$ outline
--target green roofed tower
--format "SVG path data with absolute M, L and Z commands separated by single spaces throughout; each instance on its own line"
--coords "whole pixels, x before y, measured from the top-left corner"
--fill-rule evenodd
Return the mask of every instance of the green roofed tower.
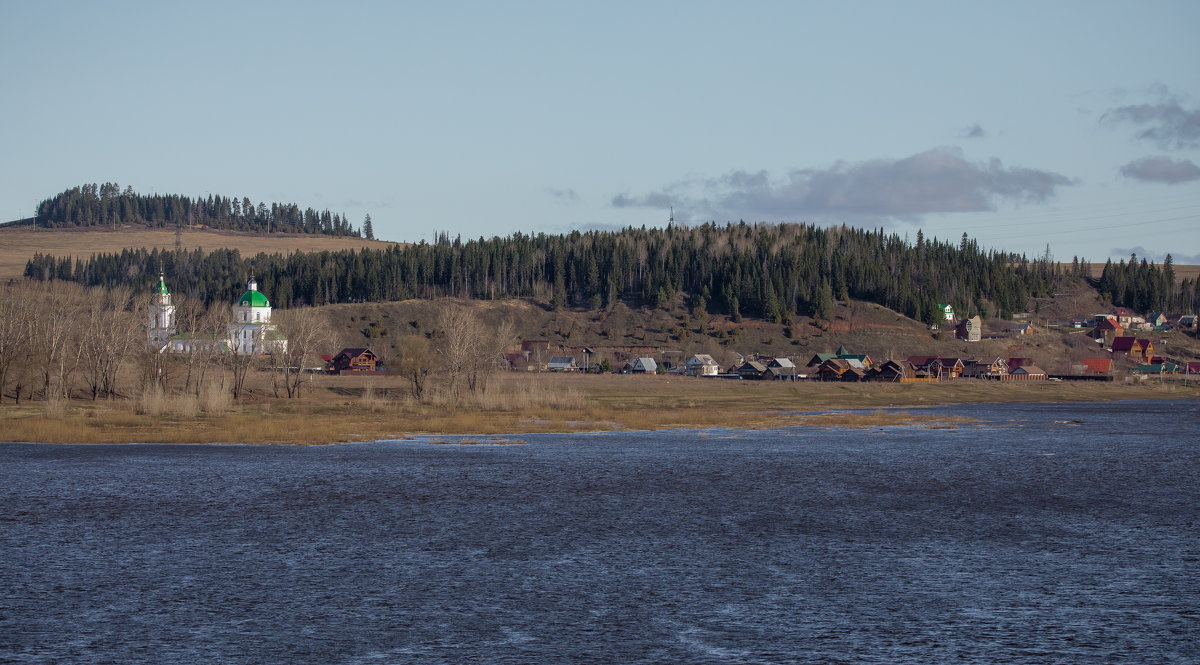
M 152 290 L 149 312 L 149 344 L 152 349 L 161 352 L 166 350 L 171 336 L 175 331 L 175 310 L 170 293 L 165 282 L 165 275 L 160 272 L 160 279 L 157 285 Z

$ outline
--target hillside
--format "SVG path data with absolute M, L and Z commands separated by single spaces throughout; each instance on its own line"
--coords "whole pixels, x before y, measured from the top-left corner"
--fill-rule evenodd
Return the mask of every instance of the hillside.
M 791 327 L 760 320 L 743 319 L 739 323 L 723 316 L 692 317 L 680 300 L 659 309 L 634 309 L 621 304 L 607 310 L 566 309 L 557 311 L 530 300 L 478 301 L 450 299 L 331 305 L 320 308 L 329 314 L 338 348 L 368 346 L 387 361 L 409 346 L 426 344 L 428 338 L 437 334 L 440 313 L 446 306 L 469 307 L 483 320 L 494 324 L 506 319 L 514 324 L 519 340 L 545 340 L 544 361 L 555 355 L 574 355 L 582 359 L 582 348 L 592 349 L 594 363 L 606 359 L 617 366 L 626 359 L 644 356 L 678 364 L 697 352 L 710 354 L 725 368 L 735 363 L 740 356 L 755 354 L 792 358 L 802 367 L 815 353 L 832 352 L 839 346 L 880 359 L 925 355 L 986 358 L 1031 357 L 1050 373 L 1071 373 L 1072 362 L 1106 353 L 1080 330 L 1043 325 L 1057 320 L 1058 313 L 1080 306 L 1080 313 L 1096 313 L 1106 309 L 1092 290 L 1090 297 L 1080 292 L 1061 303 L 1047 302 L 1032 318 L 1039 331 L 1031 336 L 1013 336 L 1006 332 L 1015 322 L 991 318 L 984 323 L 988 339 L 973 344 L 954 339 L 952 331 L 931 331 L 927 326 L 879 305 L 864 302 L 838 303 L 829 322 L 799 316 Z M 1173 357 L 1190 360 L 1200 356 L 1200 341 L 1182 332 L 1143 333 Z
M 125 249 L 174 249 L 177 235 L 173 229 L 153 229 L 126 227 L 116 231 L 109 229 L 87 229 L 75 230 L 20 227 L 0 229 L 0 281 L 22 276 L 27 262 L 36 252 L 85 259 L 98 254 L 119 253 Z M 385 249 L 398 244 L 354 237 L 343 237 L 308 234 L 262 234 L 189 228 L 180 235 L 183 249 L 239 249 L 243 256 L 252 256 L 260 252 L 271 253 L 314 252 L 367 248 Z

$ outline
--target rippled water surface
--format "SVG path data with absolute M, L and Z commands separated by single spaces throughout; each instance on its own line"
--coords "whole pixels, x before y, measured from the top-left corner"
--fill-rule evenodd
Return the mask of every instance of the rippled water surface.
M 1200 409 L 1194 400 L 1111 404 L 970 406 L 941 410 L 982 419 L 961 429 L 804 429 L 525 436 L 526 445 L 437 445 L 414 441 L 316 447 L 210 446 L 60 446 L 0 443 L 0 663 L 921 663 L 1200 663 Z

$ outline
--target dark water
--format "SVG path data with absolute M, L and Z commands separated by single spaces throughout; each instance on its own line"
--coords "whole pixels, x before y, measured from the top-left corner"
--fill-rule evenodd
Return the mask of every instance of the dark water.
M 1145 403 L 981 406 L 946 409 L 985 421 L 962 429 L 727 431 L 526 436 L 527 445 L 453 446 L 395 442 L 305 448 L 230 446 L 59 446 L 0 443 L 0 663 L 454 663 L 1200 663 L 1200 406 L 1195 400 Z

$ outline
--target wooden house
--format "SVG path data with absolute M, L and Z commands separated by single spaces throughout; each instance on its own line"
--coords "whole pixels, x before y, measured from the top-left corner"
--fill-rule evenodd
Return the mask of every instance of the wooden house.
M 1008 370 L 1007 362 L 1001 358 L 994 358 L 990 360 L 986 359 L 971 359 L 964 361 L 961 376 L 967 378 L 996 379 L 1007 374 Z
M 767 365 L 766 371 L 763 374 L 763 378 L 767 380 L 776 380 L 795 381 L 798 376 L 797 369 L 794 363 L 788 358 L 773 358 Z
M 1114 354 L 1123 354 L 1134 360 L 1141 362 L 1147 362 L 1153 357 L 1154 351 L 1153 343 L 1149 339 L 1137 338 L 1130 336 L 1121 336 L 1114 338 L 1111 349 Z
M 1127 307 L 1115 307 L 1112 313 L 1115 316 L 1117 324 L 1127 329 L 1134 321 L 1135 313 Z
M 836 353 L 816 353 L 808 362 L 806 366 L 809 368 L 816 368 L 818 367 L 828 360 L 838 357 Z
M 1124 334 L 1124 327 L 1117 323 L 1115 317 L 1103 317 L 1097 319 L 1092 330 L 1092 339 L 1108 339 L 1114 337 L 1120 336 Z
M 912 365 L 905 361 L 896 361 L 890 360 L 870 369 L 867 374 L 867 380 L 871 381 L 890 382 L 902 382 L 907 379 L 913 379 L 916 375 L 915 369 Z
M 327 369 L 330 373 L 341 374 L 373 373 L 379 370 L 379 358 L 368 348 L 345 348 L 330 358 Z
M 939 357 L 929 363 L 929 368 L 931 372 L 935 372 L 938 377 L 942 379 L 952 379 L 957 378 L 961 375 L 964 368 L 964 364 L 961 359 L 955 358 L 945 358 Z
M 953 307 L 949 304 L 937 304 L 936 306 L 940 313 L 942 320 L 946 322 L 955 322 L 955 313 Z
M 758 380 L 763 378 L 767 368 L 764 363 L 754 360 L 747 360 L 735 368 L 733 373 L 737 374 L 744 380 Z
M 851 366 L 842 374 L 839 380 L 847 382 L 859 382 L 867 380 L 867 371 L 861 367 L 855 367 Z

